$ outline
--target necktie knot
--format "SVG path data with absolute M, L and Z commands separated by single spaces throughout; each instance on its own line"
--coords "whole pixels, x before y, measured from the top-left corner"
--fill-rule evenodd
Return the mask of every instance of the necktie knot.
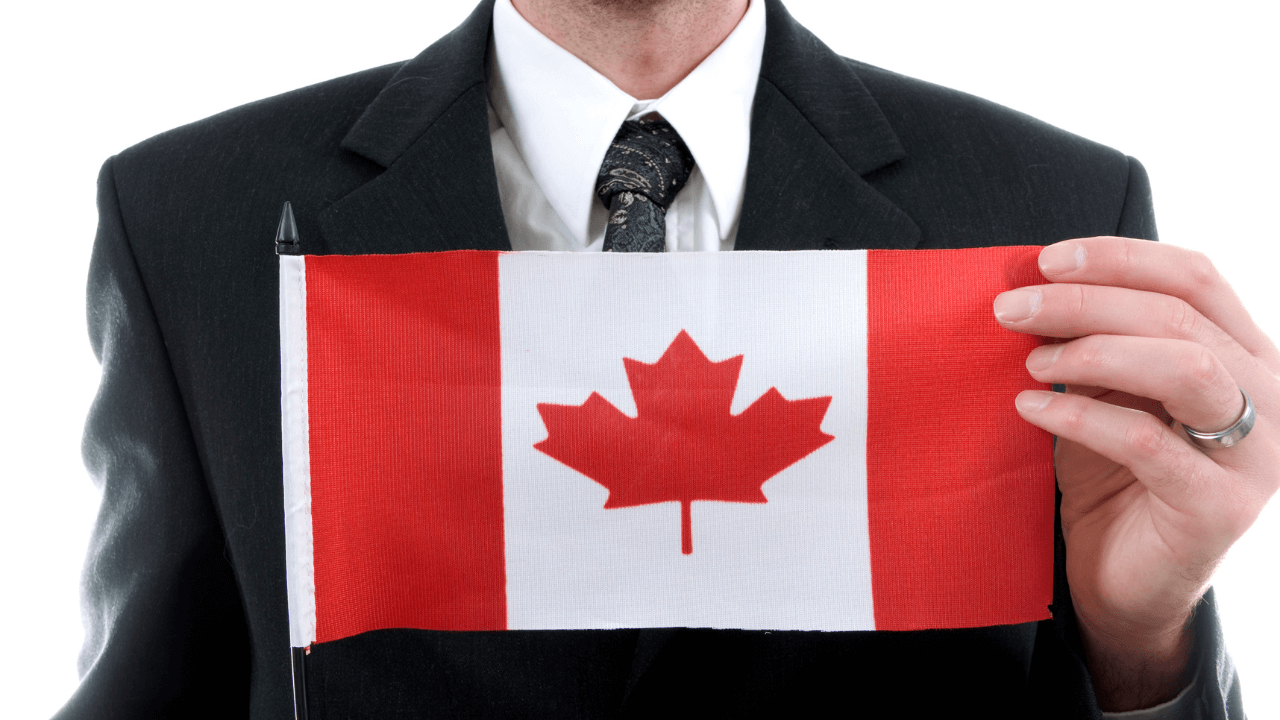
M 610 213 L 605 239 L 604 251 L 622 251 L 661 252 L 665 246 L 665 212 L 692 172 L 694 161 L 688 148 L 670 124 L 660 119 L 644 119 L 624 122 L 611 144 L 597 177 L 596 193 Z

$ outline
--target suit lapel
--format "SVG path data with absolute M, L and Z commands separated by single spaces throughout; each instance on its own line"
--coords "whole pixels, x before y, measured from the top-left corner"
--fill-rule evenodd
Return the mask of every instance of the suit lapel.
M 463 24 L 402 67 L 360 117 L 344 139 L 341 146 L 385 168 L 383 172 L 325 210 L 319 218 L 325 254 L 396 253 L 458 249 L 510 250 L 499 198 L 488 128 L 485 62 L 492 15 L 493 0 L 483 1 Z
M 760 79 L 753 107 L 750 152 L 743 208 L 735 248 L 742 250 L 780 250 L 834 248 L 912 248 L 919 244 L 922 235 L 916 223 L 862 177 L 903 158 L 906 153 L 878 105 L 848 64 L 792 19 L 778 0 L 766 0 L 766 39 Z

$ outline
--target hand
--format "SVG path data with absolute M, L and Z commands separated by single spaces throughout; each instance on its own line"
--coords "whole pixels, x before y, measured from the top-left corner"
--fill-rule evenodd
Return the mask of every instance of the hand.
M 997 320 L 1008 330 L 1069 340 L 1039 347 L 1027 357 L 1027 368 L 1037 381 L 1067 385 L 1066 394 L 1026 390 L 1015 399 L 1021 417 L 1058 437 L 1055 451 L 1068 579 L 1095 688 L 1104 711 L 1136 709 L 1168 700 L 1181 689 L 1191 645 L 1190 614 L 1229 547 L 1248 529 L 1280 484 L 1280 351 L 1253 322 L 1229 285 L 1202 254 L 1158 243 L 1109 236 L 1056 243 L 1039 253 L 1040 270 L 1051 283 L 1003 293 L 994 301 Z M 1258 418 L 1252 432 L 1235 447 L 1204 451 L 1189 443 L 1182 425 L 1211 433 L 1232 425 L 1242 412 L 1241 387 L 1250 392 Z

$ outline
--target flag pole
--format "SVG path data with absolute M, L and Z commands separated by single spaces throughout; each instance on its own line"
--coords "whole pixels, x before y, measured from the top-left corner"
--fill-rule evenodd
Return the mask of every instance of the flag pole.
M 307 720 L 308 716 L 306 698 L 305 659 L 307 648 L 291 648 L 291 662 L 293 685 L 295 720 Z
M 307 653 L 307 647 L 291 647 L 291 668 L 294 703 L 295 720 L 307 720 L 308 716 L 306 698 L 305 658 Z M 277 255 L 300 255 L 301 251 L 296 221 L 289 201 L 285 201 L 283 207 L 276 234 L 274 247 Z

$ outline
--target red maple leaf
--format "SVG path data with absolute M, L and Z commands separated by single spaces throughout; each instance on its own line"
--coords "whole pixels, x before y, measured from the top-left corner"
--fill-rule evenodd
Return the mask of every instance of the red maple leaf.
M 787 400 L 772 387 L 738 416 L 730 413 L 743 355 L 712 363 L 683 329 L 656 363 L 649 364 L 628 358 L 623 360 L 637 409 L 637 417 L 629 417 L 595 392 L 580 406 L 541 403 L 537 406 L 549 435 L 533 447 L 609 489 L 606 510 L 672 501 L 681 503 L 683 554 L 692 553 L 690 504 L 694 501 L 767 503 L 761 488 L 764 482 L 835 438 L 819 429 L 832 397 Z

